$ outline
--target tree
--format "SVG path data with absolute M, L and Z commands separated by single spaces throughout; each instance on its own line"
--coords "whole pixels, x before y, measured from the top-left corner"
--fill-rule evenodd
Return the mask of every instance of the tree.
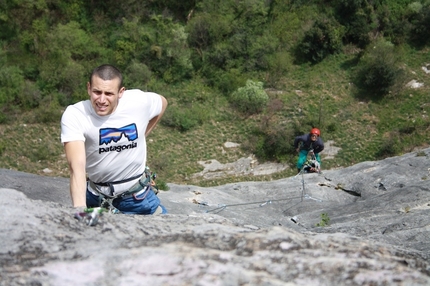
M 297 52 L 298 56 L 313 63 L 317 63 L 321 61 L 329 55 L 340 52 L 342 46 L 343 28 L 333 19 L 329 19 L 324 17 L 316 20 L 311 29 L 306 32 L 304 37 L 297 47 Z
M 334 3 L 336 12 L 334 13 L 340 24 L 342 24 L 346 29 L 344 37 L 344 42 L 348 44 L 350 43 L 355 44 L 362 48 L 366 47 L 371 41 L 370 35 L 372 32 L 376 32 L 379 27 L 378 18 L 376 13 L 377 7 L 381 6 L 384 0 L 376 0 L 372 1 L 364 0 L 336 0 Z

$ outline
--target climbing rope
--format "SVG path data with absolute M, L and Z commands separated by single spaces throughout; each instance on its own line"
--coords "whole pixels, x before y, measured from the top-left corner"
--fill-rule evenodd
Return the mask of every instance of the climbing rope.
M 249 205 L 257 205 L 260 207 L 262 207 L 266 205 L 271 204 L 274 202 L 285 201 L 289 200 L 298 199 L 302 197 L 300 196 L 296 196 L 298 197 L 291 197 L 279 199 L 272 199 L 261 201 L 249 202 L 245 203 L 229 204 L 223 204 L 216 208 L 204 211 L 207 213 L 213 212 L 218 213 L 224 210 L 228 207 L 233 207 Z
M 261 201 L 250 202 L 233 204 L 221 204 L 219 207 L 205 211 L 205 213 L 209 213 L 211 212 L 218 213 L 224 210 L 228 207 L 233 207 L 249 205 L 258 205 L 258 207 L 262 207 L 266 205 L 273 203 L 271 202 L 287 201 L 291 201 L 295 199 L 302 199 L 296 204 L 298 204 L 302 203 L 304 199 L 309 199 L 314 200 L 322 203 L 322 199 L 315 198 L 306 193 L 305 182 L 303 172 L 301 172 L 294 177 L 297 177 L 300 173 L 302 176 L 302 191 L 300 196 L 294 196 L 285 198 L 277 199 L 272 199 Z M 200 203 L 201 206 L 208 206 L 208 204 L 206 203 Z

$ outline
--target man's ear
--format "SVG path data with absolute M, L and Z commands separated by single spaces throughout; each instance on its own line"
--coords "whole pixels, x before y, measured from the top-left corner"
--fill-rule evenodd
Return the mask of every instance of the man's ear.
M 122 87 L 119 91 L 119 98 L 121 98 L 122 97 L 125 90 L 125 87 Z
M 87 82 L 87 92 L 90 97 L 91 95 L 91 83 L 89 82 Z

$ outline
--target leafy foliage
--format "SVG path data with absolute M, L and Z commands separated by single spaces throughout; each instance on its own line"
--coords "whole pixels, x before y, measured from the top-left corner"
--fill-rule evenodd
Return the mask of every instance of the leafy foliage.
M 344 40 L 344 42 L 356 44 L 361 48 L 367 47 L 371 40 L 371 34 L 377 31 L 378 27 L 378 16 L 376 12 L 377 8 L 382 4 L 383 0 L 370 1 L 364 0 L 335 0 L 335 14 L 340 24 L 344 26 L 346 30 Z
M 261 159 L 294 162 L 294 153 L 291 149 L 292 137 L 314 125 L 322 126 L 326 135 L 344 148 L 335 159 L 324 162 L 324 166 L 339 166 L 404 152 L 428 141 L 424 130 L 428 130 L 430 109 L 425 101 L 428 84 L 416 91 L 401 89 L 405 75 L 426 82 L 420 65 L 428 62 L 429 16 L 430 7 L 428 1 L 401 0 L 386 1 L 350 0 L 318 1 L 290 0 L 256 1 L 252 0 L 194 1 L 76 0 L 70 1 L 50 0 L 0 1 L 0 129 L 2 136 L 15 133 L 30 135 L 29 130 L 15 122 L 20 115 L 23 121 L 52 126 L 50 137 L 58 144 L 58 117 L 67 105 L 86 98 L 85 85 L 89 73 L 97 65 L 107 63 L 115 64 L 123 71 L 127 88 L 139 88 L 160 93 L 168 97 L 169 105 L 159 129 L 169 137 L 152 149 L 166 148 L 169 154 L 155 158 L 163 170 L 182 179 L 201 168 L 194 162 L 219 156 L 225 161 L 236 160 L 243 149 L 217 154 L 220 145 L 227 140 L 236 140 Z M 5 145 L 3 168 L 22 168 L 37 165 L 40 158 L 32 158 L 22 163 L 19 154 L 26 146 L 9 136 L 10 145 Z M 189 155 L 193 156 L 185 171 L 176 164 Z M 407 106 L 397 117 L 384 109 Z M 368 99 L 359 103 L 354 95 L 355 87 Z M 247 79 L 260 84 L 247 90 Z M 400 129 L 393 125 L 405 113 Z M 180 148 L 184 145 L 194 146 L 192 153 Z M 270 99 L 264 97 L 263 86 L 267 88 Z M 357 139 L 348 132 L 362 134 Z M 60 151 L 40 157 L 56 156 Z M 172 141 L 177 148 L 172 152 Z
M 329 225 L 330 219 L 327 213 L 322 213 L 321 215 L 321 219 L 319 223 L 316 224 L 316 226 L 320 227 L 324 227 Z
M 126 87 L 133 88 L 139 88 L 137 89 L 147 90 L 147 85 L 151 78 L 152 74 L 152 73 L 148 66 L 135 60 L 132 60 L 131 64 L 126 68 L 124 78 L 124 84 Z
M 254 150 L 255 155 L 261 160 L 266 161 L 276 161 L 280 162 L 285 161 L 290 161 L 287 159 L 292 159 L 290 155 L 294 153 L 294 149 L 290 138 L 294 138 L 294 129 L 279 124 L 275 124 L 275 125 L 264 128 L 261 127 L 259 130 L 260 135 Z
M 388 94 L 399 78 L 401 74 L 401 70 L 399 66 L 399 58 L 394 49 L 394 45 L 384 40 L 381 40 L 376 42 L 374 46 L 367 49 L 360 60 L 355 79 L 356 84 L 363 91 L 376 96 L 382 96 Z
M 231 101 L 236 108 L 242 112 L 246 114 L 255 114 L 260 112 L 264 109 L 268 102 L 269 98 L 267 94 L 264 90 L 262 82 L 255 82 L 251 80 L 247 80 L 246 85 L 240 88 L 231 95 Z
M 154 25 L 155 37 L 151 47 L 152 54 L 151 57 L 152 58 L 151 65 L 155 70 L 155 71 L 161 78 L 170 83 L 179 81 L 180 79 L 189 78 L 192 70 L 192 67 L 190 59 L 190 51 L 188 48 L 187 39 L 187 35 L 183 26 L 175 22 L 169 18 L 164 18 L 160 16 L 154 16 L 152 19 L 152 25 Z
M 317 63 L 322 61 L 326 56 L 340 52 L 342 45 L 343 29 L 336 21 L 325 18 L 319 18 L 314 24 L 311 29 L 306 32 L 303 39 L 297 48 L 299 56 L 313 63 Z
M 169 111 L 162 119 L 162 123 L 170 127 L 176 128 L 182 132 L 187 131 L 201 124 L 207 120 L 208 112 L 197 104 L 192 106 L 188 108 L 184 108 L 176 106 L 170 107 Z
M 15 103 L 19 104 L 18 99 L 23 90 L 24 82 L 24 78 L 22 72 L 19 68 L 15 66 L 10 66 L 12 67 L 7 67 L 0 69 L 0 87 L 1 85 L 0 94 L 0 104 L 10 104 Z
M 128 85 L 145 88 L 150 80 L 177 83 L 197 75 L 203 77 L 209 85 L 226 95 L 230 94 L 245 83 L 247 78 L 255 78 L 274 88 L 279 88 L 283 84 L 281 79 L 291 68 L 292 63 L 303 60 L 318 64 L 329 55 L 341 53 L 343 43 L 356 45 L 360 48 L 366 48 L 376 35 L 386 35 L 392 43 L 404 43 L 409 33 L 416 43 L 425 44 L 428 38 L 428 18 L 430 7 L 428 3 L 398 0 L 394 1 L 341 0 L 331 1 L 322 7 L 318 1 L 295 1 L 279 0 L 267 2 L 249 0 L 245 1 L 224 0 L 218 3 L 209 0 L 177 2 L 171 1 L 151 2 L 126 0 L 120 3 L 115 1 L 91 1 L 75 0 L 70 2 L 39 0 L 25 1 L 8 1 L 0 4 L 0 22 L 5 60 L 4 67 L 11 70 L 2 74 L 1 105 L 15 103 L 26 108 L 36 107 L 41 99 L 55 93 L 60 104 L 65 105 L 85 98 L 84 85 L 88 73 L 96 65 L 108 62 L 116 65 L 125 72 Z M 31 89 L 30 96 L 23 96 L 21 91 Z M 365 79 L 370 87 L 372 79 Z M 389 73 L 384 70 L 376 73 Z
M 411 33 L 412 31 L 411 39 L 416 43 L 420 45 L 425 45 L 429 43 L 430 39 L 430 3 L 423 7 L 419 5 L 419 3 L 414 2 L 415 6 L 410 5 L 410 8 L 417 12 L 411 16 Z
M 35 115 L 35 122 L 33 123 L 52 123 L 59 122 L 62 114 L 61 109 L 58 103 L 55 99 L 51 100 L 47 98 L 46 97 L 42 103 L 41 103 L 39 108 L 36 109 L 34 113 Z
M 288 72 L 292 70 L 293 66 L 291 57 L 288 52 L 277 52 L 267 57 L 268 70 L 266 80 L 267 85 L 274 88 L 280 86 L 282 81 L 282 78 L 286 76 Z

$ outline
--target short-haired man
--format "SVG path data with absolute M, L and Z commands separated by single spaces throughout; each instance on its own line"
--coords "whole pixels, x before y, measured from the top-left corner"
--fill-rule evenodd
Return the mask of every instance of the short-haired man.
M 89 100 L 82 101 L 67 107 L 61 119 L 61 140 L 63 144 L 70 171 L 70 191 L 73 207 L 97 207 L 107 203 L 112 208 L 120 212 L 130 214 L 144 214 L 167 213 L 166 209 L 161 205 L 159 199 L 148 184 L 148 179 L 145 173 L 147 154 L 146 137 L 153 129 L 161 118 L 167 107 L 167 100 L 161 95 L 151 92 L 146 92 L 136 89 L 126 90 L 123 84 L 123 78 L 121 73 L 115 66 L 105 64 L 95 68 L 91 74 L 87 86 Z

